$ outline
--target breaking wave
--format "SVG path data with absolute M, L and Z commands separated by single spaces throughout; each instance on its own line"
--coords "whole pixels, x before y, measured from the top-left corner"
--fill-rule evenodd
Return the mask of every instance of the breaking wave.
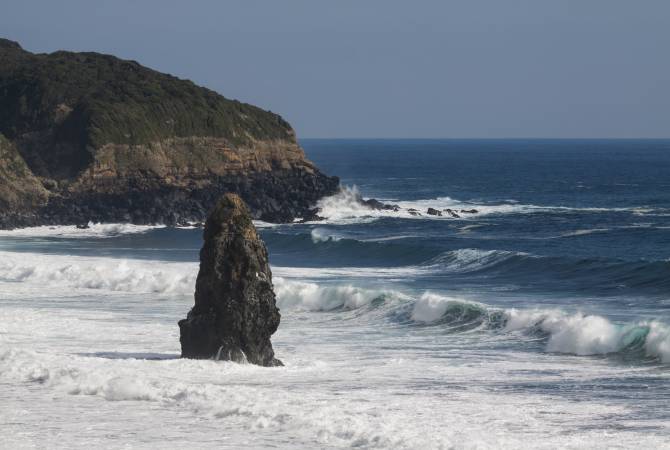
M 311 230 L 311 236 L 312 242 L 316 244 L 322 242 L 336 242 L 341 240 L 342 236 L 328 231 L 322 228 L 315 228 Z
M 326 223 L 339 224 L 364 223 L 386 217 L 412 219 L 451 220 L 456 219 L 446 212 L 440 216 L 426 214 L 429 207 L 442 211 L 450 209 L 459 215 L 459 219 L 473 218 L 490 215 L 509 214 L 533 214 L 537 213 L 554 214 L 587 213 L 624 212 L 640 215 L 654 214 L 660 211 L 644 207 L 628 207 L 614 208 L 592 207 L 580 207 L 522 204 L 512 200 L 495 203 L 489 202 L 462 201 L 446 196 L 429 199 L 406 200 L 402 201 L 391 199 L 379 199 L 384 203 L 398 206 L 398 210 L 375 210 L 363 203 L 364 198 L 355 185 L 342 187 L 339 192 L 332 196 L 321 199 L 316 205 L 320 210 L 319 215 L 326 219 Z M 477 212 L 464 212 L 473 210 Z
M 401 326 L 439 326 L 452 333 L 476 330 L 508 334 L 519 333 L 539 336 L 546 340 L 546 351 L 579 355 L 631 354 L 636 352 L 645 358 L 654 358 L 670 364 L 670 327 L 658 321 L 642 321 L 625 324 L 617 324 L 602 316 L 563 312 L 559 310 L 517 309 L 502 309 L 460 298 L 429 292 L 416 295 L 397 290 L 362 287 L 351 284 L 309 282 L 290 278 L 292 272 L 280 268 L 274 281 L 278 304 L 284 310 L 294 310 L 330 312 L 357 310 L 364 316 L 372 309 L 376 311 L 376 316 L 368 316 L 372 320 L 384 319 Z M 192 295 L 198 267 L 197 263 L 173 263 L 150 261 L 0 252 L 0 281 L 5 283 L 3 290 L 12 289 L 12 282 L 18 285 L 48 286 L 54 293 L 59 289 L 70 293 L 74 289 L 92 289 L 138 293 L 150 293 Z M 480 252 L 467 249 L 450 253 L 430 263 L 452 265 L 454 270 L 478 270 L 518 258 L 525 258 L 529 255 L 494 251 Z M 296 274 L 305 277 L 305 269 L 296 269 Z
M 530 310 L 493 308 L 479 303 L 426 292 L 413 303 L 408 316 L 411 321 L 423 324 L 446 326 L 452 331 L 467 331 L 476 329 L 507 333 L 541 334 L 546 340 L 546 352 L 562 353 L 582 356 L 641 353 L 641 357 L 656 359 L 663 363 L 670 363 L 670 327 L 666 324 L 656 321 L 642 321 L 633 323 L 617 324 L 602 316 L 577 313 L 569 313 L 558 310 Z
M 321 285 L 316 283 L 287 280 L 277 276 L 274 281 L 278 304 L 280 308 L 298 309 L 312 311 L 352 310 L 372 305 L 386 303 L 392 300 L 400 300 L 410 298 L 398 291 L 363 288 L 348 284 Z
M 198 267 L 197 263 L 178 263 L 91 257 L 49 255 L 29 253 L 0 252 L 0 281 L 28 283 L 34 285 L 54 288 L 96 289 L 121 292 L 193 294 Z
M 324 285 L 286 280 L 279 278 L 276 287 L 279 307 L 289 309 L 298 309 L 310 311 L 335 311 L 358 310 L 364 312 L 371 307 L 383 308 L 387 319 L 402 325 L 416 325 L 436 327 L 451 333 L 469 332 L 475 330 L 511 335 L 520 333 L 534 338 L 539 337 L 544 339 L 546 352 L 585 356 L 618 354 L 637 355 L 644 359 L 655 359 L 663 363 L 670 363 L 670 326 L 656 321 L 643 321 L 625 324 L 617 324 L 602 316 L 577 313 L 569 313 L 559 310 L 530 310 L 497 308 L 461 298 L 426 292 L 415 298 L 400 291 L 363 288 L 351 285 Z

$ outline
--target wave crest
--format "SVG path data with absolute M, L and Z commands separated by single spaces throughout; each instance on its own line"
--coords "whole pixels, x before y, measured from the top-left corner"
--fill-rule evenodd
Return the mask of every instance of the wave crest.
M 404 296 L 398 292 L 363 288 L 347 284 L 343 285 L 320 285 L 316 283 L 293 281 L 289 281 L 280 277 L 275 277 L 274 286 L 279 307 L 315 311 L 329 311 L 341 309 L 353 310 L 373 304 L 377 300 L 384 300 L 392 297 L 399 298 Z
M 558 310 L 525 310 L 492 308 L 477 302 L 426 292 L 413 303 L 410 317 L 412 321 L 422 324 L 445 325 L 456 331 L 464 331 L 475 328 L 481 328 L 504 333 L 521 332 L 527 334 L 534 334 L 539 332 L 547 337 L 546 351 L 584 356 L 616 354 L 634 351 L 642 351 L 646 357 L 657 359 L 664 363 L 670 363 L 670 327 L 658 321 L 644 321 L 626 324 L 617 324 L 602 316 L 577 313 L 571 314 Z
M 496 203 L 488 202 L 461 201 L 447 196 L 443 196 L 430 199 L 405 200 L 381 199 L 382 202 L 395 204 L 400 208 L 396 211 L 390 210 L 374 210 L 363 203 L 364 198 L 355 184 L 354 186 L 343 186 L 338 193 L 320 200 L 316 205 L 320 210 L 319 215 L 327 219 L 329 223 L 345 224 L 350 223 L 365 223 L 384 217 L 411 219 L 452 220 L 452 216 L 446 213 L 441 216 L 427 214 L 428 207 L 443 211 L 450 208 L 464 219 L 489 215 L 512 214 L 534 214 L 538 213 L 553 214 L 592 213 L 622 212 L 638 215 L 655 214 L 666 211 L 640 207 L 617 207 L 613 208 L 599 207 L 583 207 L 522 204 L 514 200 L 507 200 Z M 461 210 L 469 211 L 476 210 L 461 215 Z M 420 214 L 416 214 L 411 211 L 415 210 Z

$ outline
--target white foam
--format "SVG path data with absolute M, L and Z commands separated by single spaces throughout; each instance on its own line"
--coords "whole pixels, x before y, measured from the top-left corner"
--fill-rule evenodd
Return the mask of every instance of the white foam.
M 363 288 L 347 284 L 329 285 L 320 285 L 316 283 L 292 281 L 279 277 L 275 277 L 274 284 L 278 305 L 282 308 L 302 309 L 312 311 L 328 311 L 340 308 L 349 309 L 356 309 L 368 305 L 374 300 L 385 296 L 398 298 L 403 295 L 397 292 Z
M 662 362 L 666 363 L 670 363 L 670 328 L 665 324 L 654 321 L 649 324 L 649 332 L 645 341 L 645 349 L 648 355 L 652 356 L 659 357 Z
M 415 303 L 411 315 L 411 320 L 418 322 L 428 323 L 436 321 L 443 317 L 447 310 L 450 304 L 457 300 L 454 299 L 427 292 L 422 294 L 420 298 Z
M 0 281 L 15 283 L 4 285 L 5 295 L 9 295 L 10 290 L 27 284 L 38 290 L 48 286 L 49 292 L 57 296 L 77 290 L 95 290 L 119 292 L 175 294 L 189 296 L 193 294 L 198 267 L 198 263 L 181 263 L 25 253 L 0 252 Z M 505 330 L 510 332 L 537 327 L 549 335 L 547 351 L 580 355 L 608 354 L 625 348 L 632 333 L 643 326 L 649 329 L 644 348 L 648 355 L 670 363 L 670 328 L 659 322 L 642 322 L 618 325 L 601 316 L 564 313 L 560 311 L 510 309 L 504 312 L 507 318 Z M 326 311 L 340 308 L 355 309 L 364 306 L 381 297 L 407 302 L 411 301 L 409 296 L 397 290 L 364 288 L 350 284 L 321 284 L 305 281 L 304 278 L 320 279 L 337 278 L 400 278 L 417 275 L 420 268 L 345 268 L 321 269 L 276 267 L 274 282 L 280 308 L 314 311 Z M 424 292 L 414 303 L 411 318 L 418 322 L 430 323 L 440 319 L 452 303 L 474 303 L 464 299 Z M 489 256 L 495 256 L 495 252 L 469 252 L 464 249 L 454 252 L 458 268 L 474 268 Z
M 145 448 L 190 446 L 200 448 L 221 445 L 222 434 L 231 448 L 262 447 L 299 448 L 351 447 L 376 448 L 529 448 L 586 447 L 596 442 L 603 447 L 640 445 L 658 449 L 667 444 L 667 424 L 659 423 L 655 430 L 645 418 L 643 430 L 603 428 L 614 417 L 633 418 L 635 410 L 626 405 L 587 396 L 579 400 L 514 388 L 518 385 L 553 385 L 567 379 L 572 383 L 593 383 L 606 378 L 627 376 L 644 377 L 648 374 L 629 367 L 616 368 L 606 364 L 572 364 L 556 355 L 549 358 L 512 352 L 502 357 L 489 351 L 475 352 L 463 347 L 456 353 L 442 349 L 440 336 L 394 335 L 353 322 L 346 328 L 283 312 L 282 325 L 272 340 L 277 354 L 288 366 L 270 369 L 226 362 L 175 359 L 149 360 L 128 356 L 150 350 L 166 355 L 178 356 L 178 332 L 170 310 L 165 322 L 128 320 L 124 314 L 142 316 L 152 308 L 127 304 L 128 313 L 110 313 L 104 309 L 120 298 L 110 298 L 90 310 L 15 308 L 0 308 L 0 395 L 4 400 L 0 412 L 7 448 L 23 448 L 38 443 L 49 448 L 132 447 Z M 156 300 L 147 295 L 149 306 Z
M 74 225 L 68 226 L 45 226 L 22 228 L 11 230 L 0 230 L 0 236 L 15 237 L 42 237 L 65 238 L 89 238 L 91 237 L 104 238 L 127 234 L 132 234 L 145 233 L 153 229 L 164 228 L 164 225 L 138 225 L 119 223 L 106 224 L 89 222 L 86 228 L 78 228 Z
M 18 282 L 38 287 L 88 289 L 142 293 L 146 292 L 188 294 L 193 292 L 198 269 L 198 262 L 184 263 L 146 260 L 11 252 L 0 251 L 0 281 Z M 470 249 L 459 249 L 435 258 L 431 264 L 419 266 L 384 267 L 355 267 L 309 268 L 273 266 L 272 271 L 276 278 L 296 280 L 312 280 L 342 278 L 357 279 L 383 279 L 388 281 L 403 280 L 446 270 L 454 272 L 474 270 L 513 255 L 513 253 Z
M 430 323 L 439 321 L 453 305 L 466 305 L 474 307 L 488 314 L 494 311 L 502 312 L 505 319 L 504 332 L 540 330 L 548 335 L 546 351 L 582 356 L 603 355 L 619 352 L 626 349 L 637 339 L 642 340 L 642 346 L 647 356 L 658 359 L 664 363 L 670 362 L 670 327 L 666 324 L 655 321 L 644 321 L 625 324 L 617 324 L 602 316 L 577 313 L 571 314 L 558 310 L 524 310 L 516 309 L 498 310 L 473 301 L 425 291 L 414 303 L 411 314 L 411 320 L 422 323 Z
M 579 355 L 601 355 L 622 351 L 630 345 L 632 337 L 646 334 L 643 345 L 644 350 L 649 357 L 657 358 L 664 363 L 670 362 L 670 329 L 665 323 L 645 321 L 627 324 L 616 324 L 604 317 L 596 315 L 585 315 L 581 313 L 569 314 L 561 311 L 521 310 L 512 309 L 505 312 L 508 319 L 505 327 L 506 331 L 515 331 L 529 329 L 536 327 L 549 335 L 546 351 Z
M 384 203 L 397 205 L 400 210 L 375 210 L 362 203 L 363 198 L 356 185 L 342 187 L 338 193 L 332 196 L 321 199 L 316 205 L 320 210 L 319 215 L 325 218 L 327 223 L 338 224 L 363 223 L 373 221 L 383 217 L 391 217 L 409 219 L 449 220 L 455 219 L 450 214 L 443 212 L 443 216 L 427 215 L 428 208 L 432 208 L 442 211 L 450 209 L 457 213 L 462 220 L 490 215 L 507 214 L 559 213 L 574 212 L 631 212 L 639 215 L 652 213 L 656 210 L 641 207 L 619 208 L 579 207 L 521 204 L 514 200 L 508 200 L 497 203 L 489 203 L 461 201 L 447 196 L 442 196 L 430 199 L 403 200 L 391 199 L 379 199 Z M 475 209 L 476 213 L 461 212 L 462 210 L 469 211 Z M 410 210 L 416 210 L 419 214 L 412 214 Z
M 631 376 L 643 384 L 648 376 L 652 384 L 658 372 L 597 361 L 576 364 L 572 356 L 454 346 L 454 338 L 425 330 L 412 332 L 384 321 L 341 321 L 348 312 L 313 314 L 305 311 L 361 308 L 381 295 L 411 304 L 412 299 L 392 291 L 363 288 L 353 284 L 331 285 L 274 277 L 283 319 L 272 343 L 285 368 L 262 368 L 247 364 L 180 359 L 177 319 L 184 317 L 190 306 L 196 263 L 164 263 L 156 261 L 125 261 L 136 279 L 147 280 L 177 276 L 191 277 L 187 285 L 173 289 L 190 295 L 167 299 L 149 283 L 122 282 L 124 276 L 114 274 L 122 260 L 1 252 L 0 260 L 38 266 L 35 273 L 0 283 L 0 419 L 6 448 L 104 448 L 130 446 L 137 448 L 176 447 L 210 448 L 224 444 L 232 448 L 318 448 L 341 447 L 387 448 L 533 448 L 586 447 L 590 445 L 662 448 L 668 445 L 668 423 L 635 417 L 641 402 L 627 403 L 604 400 L 597 395 L 584 395 L 579 402 L 555 389 L 542 390 L 541 386 L 555 386 L 568 380 L 572 389 L 592 389 L 605 379 Z M 465 299 L 428 293 L 418 298 L 414 320 L 435 321 L 448 304 L 470 304 Z M 668 333 L 665 325 L 652 323 L 646 344 L 652 354 L 667 355 Z M 13 288 L 33 285 L 41 297 L 16 296 Z M 88 287 L 87 278 L 110 277 L 118 283 Z M 49 270 L 57 271 L 69 264 L 68 276 L 52 279 Z M 517 316 L 523 331 L 534 326 L 533 320 Z M 623 432 L 611 417 L 632 424 Z M 68 296 L 80 295 L 76 305 Z M 540 310 L 538 319 L 552 313 Z
M 192 293 L 198 268 L 197 263 L 178 263 L 94 257 L 51 255 L 27 253 L 0 252 L 0 281 L 20 282 L 36 286 L 47 286 L 51 289 L 64 288 L 92 289 L 143 293 L 148 292 L 185 294 Z
M 341 240 L 343 238 L 340 234 L 333 233 L 323 228 L 315 228 L 311 230 L 311 238 L 314 243 L 329 242 L 329 241 L 334 242 Z
M 339 192 L 332 196 L 322 198 L 317 203 L 317 208 L 319 208 L 319 216 L 324 217 L 328 223 L 333 223 L 342 224 L 368 222 L 389 214 L 387 211 L 382 211 L 374 210 L 361 203 L 362 198 L 356 185 L 353 186 L 341 188 Z
M 266 222 L 259 220 L 253 220 L 253 225 L 257 228 L 272 228 L 279 227 L 281 224 Z

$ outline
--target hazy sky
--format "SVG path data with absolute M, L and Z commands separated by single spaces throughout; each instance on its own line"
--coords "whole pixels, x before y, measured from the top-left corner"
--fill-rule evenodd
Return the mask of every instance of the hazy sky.
M 0 35 L 18 41 L 31 52 L 50 52 L 58 49 L 99 51 L 113 54 L 202 84 L 230 97 L 249 102 L 282 114 L 296 129 L 299 137 L 670 137 L 670 0 L 404 0 L 342 0 L 136 1 L 0 0 Z

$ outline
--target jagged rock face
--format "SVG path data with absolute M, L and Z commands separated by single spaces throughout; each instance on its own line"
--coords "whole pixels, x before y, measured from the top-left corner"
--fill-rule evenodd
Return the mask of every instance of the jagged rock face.
M 0 211 L 5 211 L 12 210 L 19 214 L 30 210 L 45 201 L 47 197 L 47 191 L 29 169 L 13 144 L 0 133 Z
M 204 234 L 204 244 L 200 254 L 200 269 L 196 282 L 195 305 L 184 320 L 179 321 L 182 358 L 210 358 L 240 362 L 247 361 L 251 363 L 266 366 L 282 365 L 276 358 L 269 338 L 277 330 L 280 320 L 280 316 L 272 286 L 272 278 L 265 246 L 255 230 L 248 211 L 242 200 L 236 194 L 228 194 L 221 198 L 207 219 Z
M 172 224 L 189 221 L 201 222 L 220 196 L 227 192 L 238 192 L 249 206 L 254 217 L 273 222 L 288 222 L 307 215 L 319 198 L 336 192 L 340 180 L 323 174 L 305 156 L 290 125 L 278 115 L 225 97 L 191 82 L 151 70 L 135 62 L 96 53 L 55 52 L 50 54 L 34 54 L 24 50 L 16 43 L 0 38 L 0 132 L 16 150 L 34 179 L 38 179 L 44 188 L 39 202 L 17 198 L 13 203 L 33 206 L 25 212 L 12 207 L 0 209 L 0 228 L 48 224 L 72 224 L 92 221 Z M 4 182 L 0 176 L 0 192 Z

